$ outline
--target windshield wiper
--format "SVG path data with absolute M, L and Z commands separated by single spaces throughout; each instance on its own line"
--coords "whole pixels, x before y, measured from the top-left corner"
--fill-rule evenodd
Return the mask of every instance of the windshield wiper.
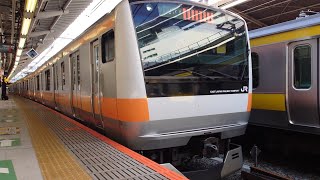
M 211 69 L 207 69 L 212 72 L 217 73 L 224 76 L 225 77 L 236 80 L 238 80 L 238 77 L 232 76 L 228 74 L 226 74 L 222 72 L 215 70 Z
M 211 77 L 197 72 L 195 71 L 184 69 L 180 69 L 180 71 L 184 71 L 194 74 L 207 78 L 212 80 L 216 80 L 216 78 Z

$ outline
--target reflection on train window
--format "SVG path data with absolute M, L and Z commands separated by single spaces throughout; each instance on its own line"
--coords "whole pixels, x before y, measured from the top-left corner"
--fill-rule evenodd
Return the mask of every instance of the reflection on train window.
M 113 60 L 115 56 L 114 38 L 114 31 L 112 30 L 106 33 L 102 36 L 102 62 L 105 63 Z
M 252 61 L 252 69 L 253 83 L 252 81 L 253 85 L 253 88 L 257 88 L 259 85 L 259 57 L 258 53 L 254 52 L 251 53 Z
M 46 70 L 45 73 L 45 82 L 46 86 L 45 90 L 48 91 L 50 91 L 50 70 Z
M 237 93 L 246 92 L 239 90 L 248 88 L 248 57 L 247 48 L 248 48 L 244 21 L 225 13 L 201 7 L 187 5 L 178 3 L 158 2 L 150 3 L 136 3 L 131 5 L 133 18 L 137 36 L 145 78 L 147 93 L 148 97 L 184 96 L 217 94 L 226 93 Z
M 64 89 L 65 81 L 65 67 L 64 62 L 61 62 L 61 75 L 62 79 L 61 77 L 62 81 L 62 91 Z
M 299 46 L 294 49 L 294 84 L 295 88 L 300 89 L 307 89 L 311 87 L 311 46 L 307 45 L 302 45 L 304 46 Z

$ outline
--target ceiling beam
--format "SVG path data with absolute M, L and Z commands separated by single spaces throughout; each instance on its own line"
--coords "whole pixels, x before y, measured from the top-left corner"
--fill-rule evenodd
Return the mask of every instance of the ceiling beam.
M 243 13 L 240 11 L 234 8 L 230 8 L 229 10 L 237 14 L 238 14 L 245 19 L 261 27 L 263 27 L 268 26 L 268 25 L 248 15 L 244 13 Z
M 289 11 L 283 12 L 282 15 L 288 14 L 298 11 L 304 10 L 309 8 L 316 7 L 320 5 L 320 3 L 318 3 L 308 6 L 303 7 L 298 9 L 296 9 Z M 278 16 L 280 14 L 277 14 L 263 18 L 262 18 L 258 20 L 263 20 L 273 18 Z
M 53 17 L 58 16 L 65 15 L 63 14 L 68 14 L 69 12 L 69 10 L 61 10 L 59 11 L 47 11 L 39 12 L 36 17 L 36 19 L 44 19 Z
M 31 37 L 36 37 L 49 34 L 50 33 L 55 32 L 52 30 L 48 30 L 44 31 L 39 31 L 31 32 L 29 36 L 27 37 L 33 38 Z

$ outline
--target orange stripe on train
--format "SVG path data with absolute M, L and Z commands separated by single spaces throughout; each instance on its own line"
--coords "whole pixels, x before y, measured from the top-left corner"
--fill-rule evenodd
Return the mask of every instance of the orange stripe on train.
M 120 121 L 135 122 L 142 122 L 149 121 L 149 114 L 147 98 L 135 99 L 126 99 L 106 98 L 102 98 L 101 106 L 102 108 L 102 112 L 103 116 L 108 117 L 115 119 L 122 120 Z
M 247 111 L 250 112 L 252 107 L 252 93 L 249 93 L 248 96 L 248 102 Z
M 122 121 L 129 122 L 144 122 L 149 121 L 149 111 L 147 98 L 129 99 L 106 98 L 101 98 L 101 112 L 102 116 Z M 81 96 L 82 105 L 83 106 L 78 108 L 86 112 L 91 112 L 91 99 L 87 97 L 83 99 Z M 68 96 L 62 95 L 60 95 L 58 102 L 60 105 L 67 106 L 69 105 L 69 100 Z M 95 102 L 93 102 L 95 106 L 96 107 L 98 107 L 98 98 L 95 97 Z M 95 112 L 96 114 L 100 114 L 99 110 L 95 107 Z

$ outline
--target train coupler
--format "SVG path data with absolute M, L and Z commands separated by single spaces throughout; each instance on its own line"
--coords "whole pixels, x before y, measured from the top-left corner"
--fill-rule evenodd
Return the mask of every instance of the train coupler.
M 221 179 L 228 176 L 242 168 L 243 162 L 242 149 L 240 145 L 238 145 L 230 143 L 229 146 L 229 150 L 225 153 L 225 157 L 215 156 L 217 157 L 210 158 L 206 158 L 209 156 L 214 155 L 216 151 L 215 152 L 216 147 L 213 142 L 210 146 L 210 143 L 205 144 L 204 148 L 208 148 L 209 152 L 204 153 L 206 156 L 194 158 L 192 161 L 193 163 L 193 167 L 198 167 L 192 170 L 193 171 L 183 172 L 183 173 L 186 177 L 192 180 L 200 179 L 204 180 L 208 180 Z

